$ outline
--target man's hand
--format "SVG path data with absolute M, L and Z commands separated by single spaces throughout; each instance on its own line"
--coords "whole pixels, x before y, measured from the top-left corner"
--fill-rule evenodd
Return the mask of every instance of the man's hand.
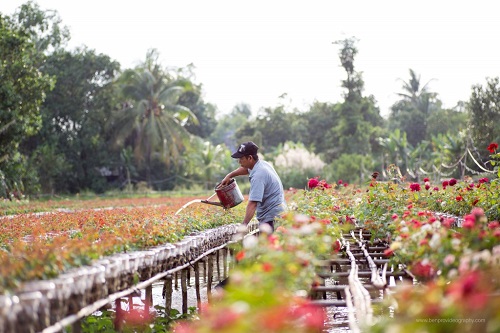
M 219 188 L 223 186 L 225 186 L 229 184 L 232 179 L 232 178 L 228 176 L 230 175 L 226 175 L 218 187 Z

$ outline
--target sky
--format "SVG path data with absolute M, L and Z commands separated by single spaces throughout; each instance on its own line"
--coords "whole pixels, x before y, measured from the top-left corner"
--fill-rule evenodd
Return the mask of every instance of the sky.
M 402 80 L 408 81 L 410 67 L 420 76 L 422 84 L 428 83 L 429 90 L 437 93 L 444 107 L 452 108 L 460 101 L 468 101 L 473 85 L 486 85 L 486 78 L 500 76 L 500 3 L 495 0 L 453 1 L 425 0 L 418 1 L 368 0 L 311 0 L 305 1 L 283 0 L 187 0 L 183 1 L 161 0 L 124 1 L 112 0 L 36 0 L 42 10 L 56 10 L 71 33 L 70 49 L 84 45 L 119 62 L 122 68 L 131 68 L 144 61 L 148 50 L 154 48 L 159 51 L 161 64 L 167 67 L 183 67 L 194 64 L 195 82 L 203 85 L 204 100 L 217 106 L 222 114 L 229 113 L 236 104 L 249 103 L 255 115 L 261 107 L 274 107 L 283 104 L 288 108 L 306 111 L 314 101 L 335 103 L 343 101 L 341 83 L 346 77 L 338 56 L 339 46 L 332 42 L 352 37 L 357 39 L 358 54 L 355 59 L 355 70 L 362 73 L 365 84 L 364 94 L 374 96 L 383 116 L 388 116 L 391 105 L 398 100 L 397 92 L 401 92 Z M 0 0 L 0 13 L 10 16 L 25 0 Z

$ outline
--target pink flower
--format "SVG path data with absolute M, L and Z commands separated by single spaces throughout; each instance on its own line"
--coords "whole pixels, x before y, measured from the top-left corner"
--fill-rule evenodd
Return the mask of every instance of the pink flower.
M 384 250 L 384 252 L 385 256 L 389 257 L 393 255 L 394 251 L 390 248 L 388 248 Z
M 462 226 L 463 228 L 472 229 L 475 225 L 476 218 L 474 215 L 470 214 L 464 216 L 464 223 L 463 221 Z
M 493 230 L 494 229 L 499 227 L 500 225 L 500 223 L 497 221 L 493 221 L 488 224 L 488 228 Z
M 485 215 L 483 209 L 478 207 L 476 207 L 471 210 L 471 214 L 475 216 L 476 217 L 481 217 Z
M 450 297 L 460 304 L 472 310 L 479 310 L 487 304 L 489 291 L 487 286 L 482 279 L 481 273 L 474 271 L 470 272 L 467 272 L 457 280 L 451 283 L 448 290 Z
M 452 264 L 455 260 L 455 256 L 453 254 L 449 254 L 444 258 L 443 263 L 448 266 Z
M 455 222 L 456 221 L 452 218 L 446 218 L 442 223 L 442 225 L 448 228 L 450 228 Z

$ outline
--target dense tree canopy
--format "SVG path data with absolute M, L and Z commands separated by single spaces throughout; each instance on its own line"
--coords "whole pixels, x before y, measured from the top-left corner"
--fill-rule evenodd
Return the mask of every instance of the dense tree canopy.
M 18 191 L 24 190 L 23 181 L 26 171 L 24 159 L 19 154 L 19 146 L 26 137 L 36 134 L 41 125 L 40 107 L 47 92 L 52 88 L 53 80 L 49 75 L 41 73 L 38 66 L 43 62 L 44 56 L 38 53 L 27 32 L 21 28 L 12 24 L 9 19 L 0 15 L 0 176 L 3 181 L 0 185 L 1 195 L 8 196 L 10 191 L 14 190 Z
M 437 93 L 429 91 L 427 84 L 422 85 L 419 74 L 410 69 L 408 81 L 403 79 L 398 101 L 392 106 L 388 119 L 382 118 L 375 96 L 364 96 L 363 74 L 356 62 L 358 40 L 353 37 L 333 42 L 339 48 L 337 61 L 344 68 L 346 76 L 340 83 L 344 90 L 342 101 L 316 101 L 304 109 L 293 109 L 281 104 L 264 106 L 256 113 L 245 103 L 237 104 L 229 114 L 220 114 L 215 104 L 204 102 L 203 84 L 194 81 L 194 64 L 183 68 L 172 68 L 160 63 L 156 49 L 149 50 L 143 63 L 133 68 L 120 69 L 120 64 L 109 57 L 83 46 L 71 51 L 65 49 L 70 34 L 55 10 L 42 11 L 34 1 L 28 1 L 17 10 L 12 18 L 0 14 L 0 196 L 11 198 L 22 193 L 76 193 L 87 190 L 101 192 L 116 188 L 150 188 L 161 190 L 199 185 L 208 188 L 236 165 L 230 154 L 240 142 L 251 140 L 261 146 L 261 153 L 271 160 L 284 156 L 284 146 L 293 146 L 312 155 L 327 178 L 359 183 L 367 180 L 373 171 L 383 172 L 389 165 L 394 164 L 408 177 L 417 179 L 423 172 L 432 173 L 437 180 L 443 175 L 463 176 L 467 172 L 479 172 L 474 164 L 464 158 L 464 150 L 470 148 L 483 166 L 491 154 L 486 149 L 489 143 L 500 140 L 500 78 L 487 79 L 485 85 L 474 85 L 468 103 L 459 102 L 456 108 L 444 109 Z M 303 179 L 301 172 L 283 174 L 287 181 L 298 187 Z M 321 169 L 309 168 L 307 172 Z

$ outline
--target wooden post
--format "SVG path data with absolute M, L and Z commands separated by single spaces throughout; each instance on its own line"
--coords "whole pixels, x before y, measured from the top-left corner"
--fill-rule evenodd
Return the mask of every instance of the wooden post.
M 208 257 L 208 263 L 207 261 L 208 268 L 208 272 L 207 291 L 207 296 L 208 302 L 210 302 L 212 297 L 211 292 L 213 280 L 213 266 L 214 254 L 209 254 Z
M 178 272 L 175 272 L 174 275 L 174 281 L 175 279 L 174 284 L 175 290 L 178 290 Z
M 187 270 L 190 268 L 186 268 L 181 271 L 181 283 L 182 303 L 182 312 L 183 314 L 187 314 L 188 305 L 187 302 L 188 302 L 187 295 L 187 281 L 186 283 L 187 277 Z
M 199 262 L 198 260 L 195 264 L 194 270 L 195 272 L 195 283 L 196 297 L 197 301 L 198 309 L 200 309 L 201 298 L 200 291 L 200 281 L 199 266 Z
M 207 258 L 205 258 L 207 257 L 203 258 L 202 263 L 203 261 L 203 268 L 204 282 L 207 282 Z
M 221 279 L 220 266 L 220 251 L 218 251 L 220 250 L 216 251 L 216 261 L 217 277 L 218 281 L 222 280 Z
M 117 299 L 115 300 L 115 304 L 116 312 L 114 322 L 114 327 L 117 332 L 121 332 L 123 321 L 122 323 L 123 314 L 123 310 L 121 306 L 121 299 Z
M 225 279 L 228 275 L 228 261 L 227 259 L 228 255 L 228 251 L 229 251 L 226 247 L 223 251 L 223 276 Z
M 152 289 L 153 289 L 152 285 L 150 285 L 146 287 L 145 292 L 146 290 L 145 299 L 145 306 L 148 312 L 153 303 L 153 296 Z
M 168 317 L 169 317 L 172 304 L 172 275 L 167 275 L 166 279 L 165 277 L 164 288 L 165 308 L 165 312 Z

